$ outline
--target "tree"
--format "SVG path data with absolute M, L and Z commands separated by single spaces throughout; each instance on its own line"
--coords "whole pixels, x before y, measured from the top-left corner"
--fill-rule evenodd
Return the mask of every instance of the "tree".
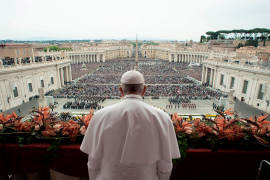
M 202 43 L 206 41 L 206 36 L 202 35 L 200 39 L 200 43 Z
M 244 46 L 242 43 L 239 43 L 237 47 L 238 48 L 240 48 Z
M 245 44 L 245 46 L 252 46 L 257 47 L 258 45 L 258 40 L 256 39 L 254 40 L 247 40 Z
M 217 32 L 209 31 L 205 33 L 207 34 L 206 35 L 210 36 L 211 41 L 212 40 L 216 40 L 218 38 L 218 34 L 220 33 Z

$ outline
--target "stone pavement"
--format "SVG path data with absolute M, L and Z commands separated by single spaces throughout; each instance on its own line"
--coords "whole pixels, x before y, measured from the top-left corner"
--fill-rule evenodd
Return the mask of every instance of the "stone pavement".
M 33 109 L 33 107 L 36 108 L 38 108 L 38 100 L 32 100 L 28 102 L 21 105 L 8 110 L 8 111 L 3 112 L 6 114 L 12 114 L 10 113 L 14 112 L 19 116 L 25 116 L 29 114 Z
M 174 104 L 172 109 L 165 108 L 167 107 L 165 106 L 169 104 L 168 99 L 169 98 L 163 97 L 159 99 L 151 99 L 150 97 L 146 97 L 143 101 L 149 104 L 166 111 L 170 113 L 174 113 L 176 112 L 182 115 L 193 115 L 212 114 L 216 114 L 212 107 L 213 100 L 193 100 L 190 102 L 196 104 L 197 108 L 196 109 L 182 108 L 182 106 L 180 106 L 179 110 L 177 105 L 176 109 Z M 248 117 L 256 115 L 260 115 L 264 112 L 251 106 L 246 104 L 246 103 L 236 100 L 235 107 L 235 111 L 238 113 L 239 117 Z M 9 114 L 13 112 L 16 112 L 19 116 L 23 116 L 27 115 L 32 111 L 33 107 L 37 108 L 38 106 L 38 102 L 37 100 L 33 100 L 16 107 L 4 112 L 5 114 Z M 84 110 L 78 109 L 64 109 L 63 106 L 65 102 L 70 101 L 74 101 L 74 99 L 60 98 L 55 98 L 54 100 L 58 103 L 55 108 L 54 111 L 59 112 L 68 112 L 78 114 L 85 114 L 89 113 L 89 109 L 82 109 Z M 106 107 L 106 106 L 122 101 L 119 99 L 108 99 L 99 105 Z
M 174 113 L 176 112 L 183 115 L 193 115 L 212 114 L 216 114 L 212 107 L 212 101 L 210 100 L 192 100 L 191 103 L 193 103 L 197 105 L 197 109 L 182 108 L 182 106 L 181 105 L 179 109 L 178 106 L 173 105 L 172 109 L 165 108 L 167 107 L 165 106 L 169 104 L 168 98 L 162 97 L 164 98 L 156 99 L 152 99 L 148 97 L 147 97 L 142 101 L 149 104 L 166 111 L 170 113 Z M 90 110 L 72 109 L 63 109 L 63 106 L 65 102 L 69 101 L 73 102 L 74 100 L 75 99 L 55 98 L 55 102 L 59 102 L 56 108 L 55 109 L 56 112 L 68 112 L 78 114 L 84 113 L 88 113 L 89 111 Z M 108 99 L 101 103 L 100 105 L 105 107 L 116 103 L 122 101 L 119 99 Z
M 248 117 L 258 115 L 256 116 L 264 114 L 264 112 L 247 104 L 238 100 L 236 100 L 235 103 L 235 110 L 239 116 L 240 117 Z

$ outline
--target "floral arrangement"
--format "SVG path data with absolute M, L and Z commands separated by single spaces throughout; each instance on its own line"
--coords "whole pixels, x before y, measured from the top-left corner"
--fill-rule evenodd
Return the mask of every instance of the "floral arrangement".
M 8 135 L 8 137 L 20 136 L 26 135 L 30 136 L 35 139 L 40 141 L 44 139 L 62 138 L 69 138 L 72 142 L 76 141 L 77 137 L 84 135 L 87 128 L 93 115 L 94 111 L 90 109 L 90 113 L 81 117 L 79 116 L 74 117 L 67 113 L 62 113 L 60 114 L 51 112 L 49 107 L 40 107 L 36 110 L 33 110 L 30 116 L 25 117 L 21 117 L 17 116 L 14 112 L 12 114 L 4 115 L 2 112 L 0 115 L 0 135 Z
M 213 119 L 205 117 L 201 119 L 197 118 L 192 121 L 183 118 L 175 113 L 172 115 L 172 119 L 175 129 L 182 154 L 185 154 L 185 150 L 188 148 L 211 148 L 212 150 L 216 150 L 220 148 L 242 148 L 246 149 L 259 148 L 270 148 L 269 144 L 270 140 L 270 121 L 267 119 L 269 115 L 262 115 L 258 117 L 240 118 L 230 109 L 223 111 L 216 111 L 218 115 Z
M 188 120 L 193 118 L 191 116 L 187 119 L 177 115 L 177 113 L 172 114 L 172 118 L 181 152 L 184 153 L 187 148 L 210 148 L 214 150 L 221 148 L 246 148 L 262 146 L 265 148 L 269 148 L 270 136 L 270 121 L 267 119 L 269 115 L 263 115 L 258 117 L 240 118 L 233 112 L 230 109 L 223 112 L 221 111 L 217 111 L 217 116 L 212 119 L 207 117 L 197 118 L 192 121 Z M 6 115 L 2 113 L 0 115 L 0 135 L 7 135 L 0 137 L 0 144 L 4 137 L 8 138 L 5 142 L 10 142 L 9 138 L 18 140 L 19 138 L 21 143 L 25 143 L 21 138 L 25 136 L 31 139 L 30 143 L 35 142 L 40 142 L 45 139 L 55 139 L 64 138 L 73 143 L 77 141 L 80 143 L 84 135 L 94 113 L 94 110 L 90 110 L 89 114 L 81 116 L 72 116 L 68 113 L 57 113 L 51 112 L 49 107 L 41 107 L 36 110 L 33 110 L 29 116 L 23 117 L 18 116 L 14 113 Z

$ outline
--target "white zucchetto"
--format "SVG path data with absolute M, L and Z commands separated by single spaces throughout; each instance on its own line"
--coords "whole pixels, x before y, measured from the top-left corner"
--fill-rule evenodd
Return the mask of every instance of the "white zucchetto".
M 122 76 L 120 81 L 122 85 L 123 84 L 144 84 L 145 82 L 143 75 L 138 71 L 134 70 L 130 70 L 130 71 L 125 72 Z

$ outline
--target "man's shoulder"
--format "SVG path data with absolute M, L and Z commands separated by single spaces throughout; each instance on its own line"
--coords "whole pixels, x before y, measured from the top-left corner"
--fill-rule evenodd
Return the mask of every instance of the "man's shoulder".
M 165 118 L 169 118 L 169 114 L 158 108 L 150 105 L 146 103 L 144 103 L 145 107 L 146 107 L 154 114 L 159 114 L 157 115 L 161 116 Z
M 111 112 L 115 112 L 121 109 L 122 104 L 123 103 L 119 102 L 105 107 L 104 108 L 99 110 L 95 112 L 95 115 L 98 116 L 106 114 Z

